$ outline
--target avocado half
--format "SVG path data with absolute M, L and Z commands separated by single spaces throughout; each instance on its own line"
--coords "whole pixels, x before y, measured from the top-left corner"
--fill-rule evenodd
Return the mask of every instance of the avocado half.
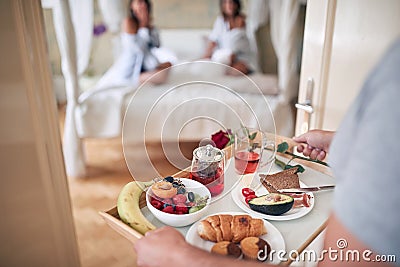
M 289 211 L 292 207 L 294 203 L 294 199 L 290 196 L 276 193 L 269 194 L 254 198 L 250 200 L 248 204 L 252 210 L 265 214 L 270 215 L 280 215 Z

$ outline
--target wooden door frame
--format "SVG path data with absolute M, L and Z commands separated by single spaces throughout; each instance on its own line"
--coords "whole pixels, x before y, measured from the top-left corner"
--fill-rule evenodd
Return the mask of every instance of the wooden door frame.
M 43 13 L 40 0 L 10 0 L 15 21 L 18 45 L 26 87 L 26 95 L 29 105 L 30 117 L 34 130 L 32 134 L 36 148 L 43 189 L 46 200 L 44 204 L 49 212 L 51 220 L 46 231 L 53 236 L 57 260 L 60 266 L 80 266 L 80 262 L 69 192 L 62 151 L 61 139 L 58 118 L 58 113 L 51 76 L 47 45 L 45 35 Z

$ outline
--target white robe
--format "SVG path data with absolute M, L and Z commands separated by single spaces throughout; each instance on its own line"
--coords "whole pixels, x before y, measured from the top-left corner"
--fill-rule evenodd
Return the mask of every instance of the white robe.
M 230 55 L 234 54 L 238 60 L 242 61 L 249 65 L 253 70 L 255 66 L 251 66 L 251 54 L 249 49 L 250 45 L 245 28 L 238 28 L 230 29 L 229 23 L 225 21 L 222 16 L 218 16 L 214 24 L 212 32 L 209 36 L 209 40 L 217 43 L 217 49 L 214 51 L 211 59 L 214 61 L 225 64 L 230 64 Z

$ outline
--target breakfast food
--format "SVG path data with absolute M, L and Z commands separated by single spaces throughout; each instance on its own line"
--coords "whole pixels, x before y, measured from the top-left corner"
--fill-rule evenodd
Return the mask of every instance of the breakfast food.
M 293 207 L 294 202 L 294 198 L 290 196 L 282 194 L 276 193 L 269 194 L 258 197 L 251 199 L 248 203 L 250 208 L 255 211 L 265 214 L 270 215 L 280 215 L 287 212 Z
M 150 185 L 143 182 L 138 182 L 134 181 L 125 185 L 121 191 L 118 197 L 117 206 L 118 213 L 121 220 L 129 225 L 134 229 L 142 234 L 144 234 L 148 231 L 156 229 L 156 227 L 147 220 L 144 216 L 139 206 L 139 200 L 144 188 Z
M 177 193 L 177 188 L 173 186 L 173 184 L 167 181 L 161 181 L 153 184 L 151 188 L 153 193 L 158 197 L 163 198 L 170 198 L 174 197 Z
M 293 207 L 294 208 L 306 207 L 307 208 L 311 206 L 311 198 L 312 198 L 309 194 L 305 193 L 299 193 L 295 194 L 287 194 L 294 198 L 294 202 Z
M 235 258 L 239 258 L 242 254 L 242 252 L 239 246 L 236 244 L 232 242 L 226 241 L 222 241 L 217 243 L 211 248 L 211 252 L 217 254 L 226 256 L 230 256 Z
M 175 214 L 188 214 L 196 212 L 204 208 L 208 200 L 208 196 L 201 196 L 193 192 L 186 190 L 185 186 L 180 179 L 174 178 L 171 176 L 167 176 L 169 177 L 162 178 L 157 181 L 151 186 L 151 190 L 149 190 L 150 199 L 150 203 L 153 207 L 166 213 Z
M 299 178 L 297 174 L 297 169 L 299 168 L 295 167 L 297 168 L 293 168 L 285 170 L 281 172 L 270 175 L 264 175 L 260 174 L 260 179 L 263 185 L 267 189 L 269 193 L 279 193 L 279 191 L 278 190 L 290 188 L 298 188 L 300 187 Z
M 257 237 L 267 233 L 266 229 L 265 229 L 263 220 L 259 219 L 255 219 L 248 215 L 236 215 L 221 214 L 210 216 L 200 222 L 198 226 L 197 231 L 199 235 L 202 239 L 214 242 L 229 241 L 237 243 L 245 238 L 250 236 Z
M 264 240 L 258 237 L 247 237 L 240 242 L 240 245 L 245 259 L 257 260 L 261 261 L 265 261 L 268 257 L 271 251 L 271 248 L 269 244 Z

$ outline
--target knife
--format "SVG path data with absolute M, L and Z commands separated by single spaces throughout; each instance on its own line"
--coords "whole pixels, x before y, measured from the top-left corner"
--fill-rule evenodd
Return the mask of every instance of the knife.
M 334 189 L 335 187 L 335 185 L 327 185 L 323 186 L 310 187 L 300 188 L 293 188 L 277 190 L 281 193 L 297 193 L 312 192 L 328 190 Z

